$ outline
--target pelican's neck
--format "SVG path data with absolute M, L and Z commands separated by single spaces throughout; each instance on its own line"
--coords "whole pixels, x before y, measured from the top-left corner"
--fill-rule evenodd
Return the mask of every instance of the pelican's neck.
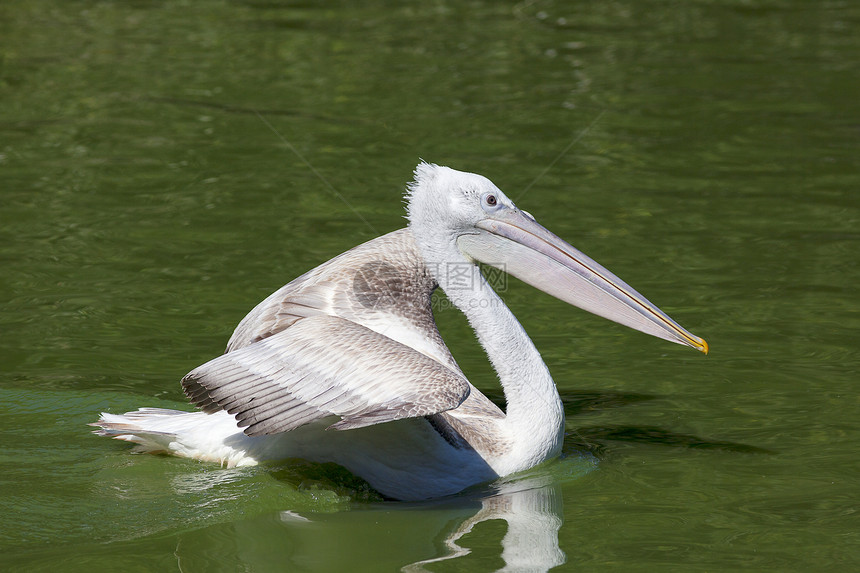
M 465 314 L 487 354 L 500 379 L 507 403 L 505 424 L 506 436 L 514 444 L 509 456 L 510 467 L 504 469 L 511 472 L 527 469 L 558 454 L 563 440 L 564 418 L 562 403 L 550 374 L 537 349 L 513 314 L 486 281 L 477 266 L 464 260 L 463 263 L 449 264 L 438 272 L 437 280 L 451 302 Z

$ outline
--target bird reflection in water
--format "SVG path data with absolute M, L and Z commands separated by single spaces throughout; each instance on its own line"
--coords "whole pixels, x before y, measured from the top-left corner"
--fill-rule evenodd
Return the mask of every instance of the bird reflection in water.
M 203 565 L 202 559 L 212 560 L 236 570 L 266 570 L 276 563 L 284 570 L 323 571 L 401 570 L 409 572 L 432 571 L 447 562 L 486 568 L 487 549 L 474 553 L 468 546 L 476 544 L 497 548 L 491 559 L 503 561 L 502 571 L 545 571 L 564 563 L 566 556 L 559 543 L 559 532 L 563 522 L 562 489 L 597 467 L 597 460 L 588 454 L 566 456 L 517 476 L 506 478 L 447 498 L 423 502 L 395 502 L 351 503 L 345 511 L 325 512 L 289 509 L 247 520 L 215 525 L 182 535 L 175 553 L 183 570 L 193 570 Z M 197 486 L 206 489 L 217 486 L 212 481 L 194 476 L 175 476 L 174 489 L 188 492 Z M 500 539 L 496 538 L 498 528 L 477 527 L 489 521 L 504 522 L 505 529 Z

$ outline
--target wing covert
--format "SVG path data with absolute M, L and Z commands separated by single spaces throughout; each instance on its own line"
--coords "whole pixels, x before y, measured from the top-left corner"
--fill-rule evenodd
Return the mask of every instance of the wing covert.
M 342 417 L 329 428 L 345 430 L 411 417 L 427 416 L 456 408 L 469 396 L 470 385 L 464 377 L 424 354 L 368 328 L 342 318 L 320 315 L 302 318 L 285 330 L 245 347 L 227 353 L 191 371 L 182 381 L 183 390 L 192 402 L 208 413 L 223 409 L 234 415 L 246 434 L 252 436 L 284 432 L 332 415 Z

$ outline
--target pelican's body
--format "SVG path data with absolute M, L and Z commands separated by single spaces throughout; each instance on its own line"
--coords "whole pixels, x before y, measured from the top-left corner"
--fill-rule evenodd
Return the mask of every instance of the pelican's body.
M 182 381 L 187 395 L 203 412 L 144 409 L 119 416 L 104 413 L 98 423 L 101 433 L 140 444 L 146 449 L 235 466 L 275 459 L 296 458 L 341 464 L 390 498 L 413 500 L 453 494 L 471 485 L 532 467 L 559 454 L 563 440 L 564 418 L 562 405 L 547 367 L 522 327 L 481 275 L 476 260 L 495 265 L 568 302 L 645 332 L 705 350 L 705 342 L 684 330 L 619 279 L 541 227 L 484 177 L 421 163 L 408 191 L 410 226 L 369 241 L 317 267 L 273 293 L 243 318 L 229 341 L 226 353 L 189 373 Z M 468 382 L 437 331 L 430 304 L 431 294 L 438 285 L 466 315 L 503 383 L 507 404 L 505 413 Z

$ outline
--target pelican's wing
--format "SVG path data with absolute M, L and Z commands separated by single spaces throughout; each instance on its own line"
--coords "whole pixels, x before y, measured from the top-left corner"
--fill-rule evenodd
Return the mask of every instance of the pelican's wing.
M 338 316 L 366 325 L 384 315 L 392 315 L 397 321 L 416 327 L 437 350 L 430 354 L 439 359 L 448 353 L 434 326 L 429 296 L 436 285 L 428 272 L 409 229 L 400 229 L 357 246 L 307 272 L 271 294 L 244 317 L 235 330 L 227 345 L 228 353 L 257 342 L 291 327 L 305 317 L 323 315 Z
M 342 318 L 327 316 L 311 316 L 297 321 L 290 327 L 261 341 L 223 355 L 197 368 L 184 377 L 181 384 L 190 400 L 207 412 L 225 410 L 234 415 L 246 434 L 252 436 L 284 432 L 332 415 L 343 418 L 330 427 L 338 429 L 352 429 L 404 418 L 427 416 L 456 408 L 469 396 L 470 385 L 464 377 L 425 355 L 370 329 Z

